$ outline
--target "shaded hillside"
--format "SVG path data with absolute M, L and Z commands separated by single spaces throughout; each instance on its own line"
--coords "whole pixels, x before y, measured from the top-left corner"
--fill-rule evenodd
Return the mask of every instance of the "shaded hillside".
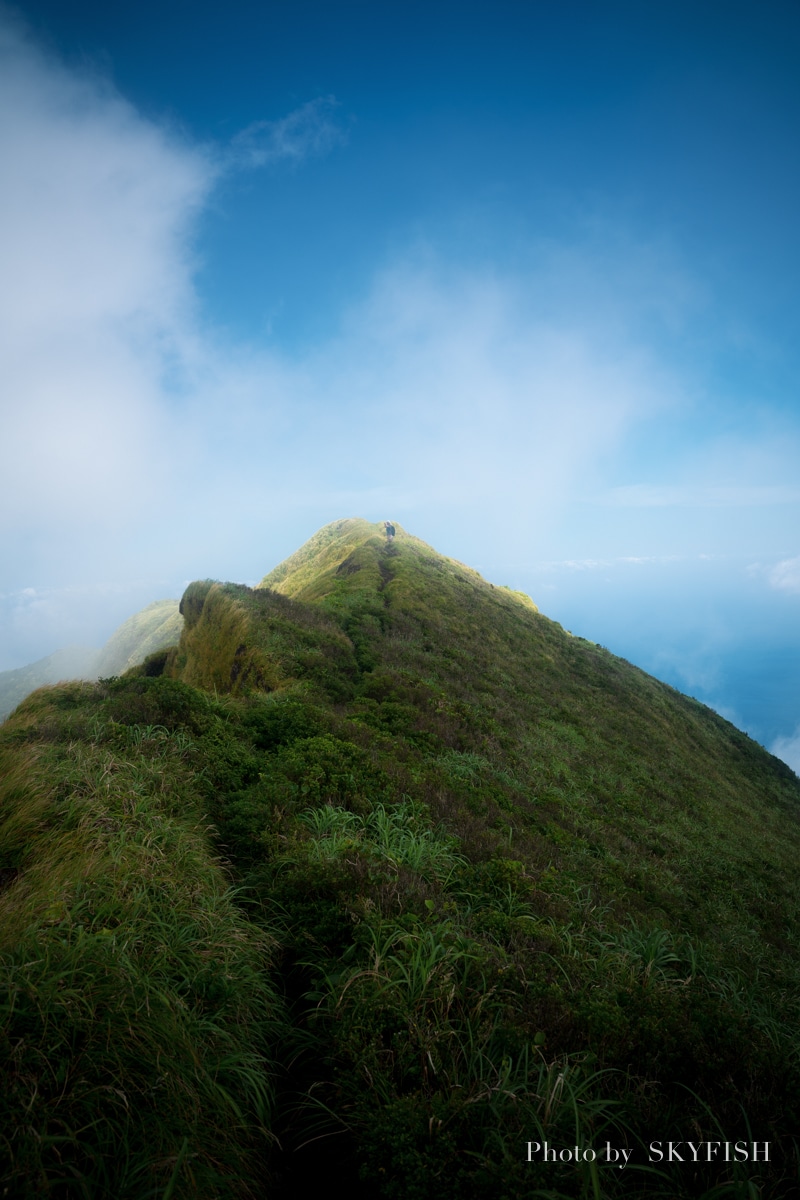
M 6 1012 L 3 1036 L 15 1054 L 0 1123 L 13 1194 L 36 1195 L 70 1170 L 95 1195 L 316 1195 L 333 1175 L 355 1195 L 447 1200 L 557 1196 L 789 1196 L 797 1186 L 798 1058 L 800 781 L 787 767 L 711 711 L 540 615 L 527 597 L 493 585 L 400 530 L 390 544 L 379 526 L 351 519 L 327 526 L 254 589 L 205 581 L 184 593 L 182 640 L 117 681 L 37 692 L 0 730 L 6 784 L 0 799 L 0 933 L 16 1001 Z M 770 1141 L 771 1161 L 648 1162 L 651 1141 Z M 546 1141 L 556 1147 L 626 1147 L 631 1165 L 528 1161 L 527 1145 Z M 115 1031 L 94 1034 L 85 997 L 113 978 Z M 145 1038 L 136 1033 L 153 970 L 166 1007 Z M 121 1089 L 133 1062 L 132 1102 L 105 1110 L 104 1089 Z M 55 981 L 72 969 L 71 948 L 88 966 L 65 997 Z M 55 1074 L 40 1046 L 55 1029 L 60 1040 Z M 111 1162 L 108 1146 L 128 1147 Z
M 24 667 L 0 673 L 0 721 L 27 696 L 39 687 L 71 679 L 89 680 L 117 675 L 142 662 L 150 654 L 177 644 L 183 626 L 176 600 L 163 600 L 152 603 L 119 626 L 100 650 L 80 647 L 68 647 Z

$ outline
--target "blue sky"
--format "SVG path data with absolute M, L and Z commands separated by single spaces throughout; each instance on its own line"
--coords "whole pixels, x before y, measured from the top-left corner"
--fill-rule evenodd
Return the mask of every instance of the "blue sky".
M 0 253 L 1 500 L 0 669 L 21 665 L 72 641 L 97 644 L 130 612 L 200 576 L 255 581 L 323 524 L 344 515 L 390 518 L 496 581 L 528 590 L 545 613 L 709 703 L 800 769 L 800 138 L 800 11 L 795 3 L 317 3 L 121 4 L 29 0 L 0 10 Z

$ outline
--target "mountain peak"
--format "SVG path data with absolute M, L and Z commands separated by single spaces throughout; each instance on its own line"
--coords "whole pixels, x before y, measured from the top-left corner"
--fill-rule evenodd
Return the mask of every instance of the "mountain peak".
M 325 525 L 296 551 L 264 577 L 258 587 L 277 591 L 292 598 L 306 599 L 305 592 L 310 588 L 318 596 L 318 578 L 336 574 L 349 558 L 368 547 L 373 556 L 385 547 L 387 539 L 383 523 L 373 523 L 361 518 L 344 518 Z M 404 530 L 395 524 L 396 536 L 407 537 Z
M 377 592 L 382 594 L 384 603 L 390 608 L 401 592 L 407 596 L 413 589 L 412 576 L 418 585 L 434 578 L 439 582 L 448 579 L 504 594 L 515 602 L 535 611 L 536 607 L 526 594 L 487 583 L 477 571 L 456 560 L 443 555 L 421 539 L 409 533 L 397 522 L 369 522 L 361 518 L 345 518 L 324 526 L 295 552 L 265 576 L 258 586 L 304 602 L 312 602 L 352 592 Z M 387 533 L 387 523 L 393 531 L 390 537 Z

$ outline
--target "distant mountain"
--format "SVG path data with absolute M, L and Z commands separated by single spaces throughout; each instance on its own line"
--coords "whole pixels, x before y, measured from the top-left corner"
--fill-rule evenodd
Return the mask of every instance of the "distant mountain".
M 15 999 L 0 1010 L 0 1036 L 12 1066 L 0 1098 L 0 1180 L 11 1194 L 31 1198 L 69 1178 L 86 1195 L 312 1196 L 336 1178 L 341 1190 L 382 1200 L 520 1200 L 524 1197 L 787 1196 L 796 1194 L 795 1139 L 800 1111 L 800 779 L 719 715 L 541 615 L 528 597 L 494 585 L 405 532 L 351 518 L 328 525 L 254 588 L 208 580 L 190 584 L 181 600 L 181 641 L 119 678 L 46 690 L 28 698 L 0 731 L 0 982 Z
M 70 679 L 90 679 L 95 677 L 94 666 L 100 652 L 89 647 L 72 646 L 57 651 L 42 659 L 22 667 L 0 673 L 0 721 L 27 696 L 38 687 Z
M 0 720 L 4 719 L 24 698 L 37 688 L 65 680 L 89 680 L 120 674 L 143 661 L 151 653 L 177 644 L 183 626 L 177 600 L 161 600 L 153 603 L 122 623 L 100 650 L 81 647 L 68 647 L 24 667 L 0 673 Z
M 127 670 L 142 663 L 147 656 L 163 649 L 177 645 L 183 625 L 177 601 L 169 599 L 154 602 L 129 618 L 118 627 L 101 649 L 94 667 L 94 678 L 104 678 L 122 674 Z

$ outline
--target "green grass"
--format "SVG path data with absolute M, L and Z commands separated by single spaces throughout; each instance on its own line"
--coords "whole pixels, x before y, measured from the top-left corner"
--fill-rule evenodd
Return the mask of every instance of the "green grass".
M 282 1012 L 268 975 L 275 944 L 243 917 L 209 839 L 208 823 L 198 803 L 188 735 L 182 730 L 115 722 L 113 698 L 86 686 L 36 695 L 2 728 L 2 781 L 0 841 L 7 881 L 0 895 L 0 1038 L 5 1066 L 0 1104 L 0 1177 L 10 1196 L 58 1195 L 126 1197 L 172 1196 L 258 1194 L 271 1122 L 273 1075 L 268 1056 Z

